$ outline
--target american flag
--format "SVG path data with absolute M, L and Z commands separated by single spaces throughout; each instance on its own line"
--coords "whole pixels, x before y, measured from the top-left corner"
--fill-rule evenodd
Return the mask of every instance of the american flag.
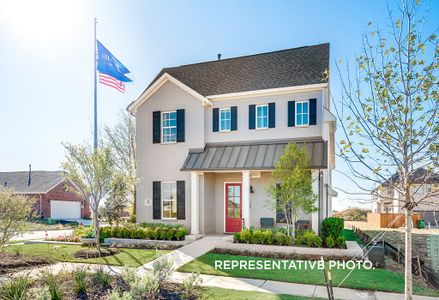
M 113 77 L 105 74 L 99 73 L 99 83 L 106 85 L 110 87 L 114 88 L 123 93 L 125 93 L 126 90 L 124 82 L 120 81 Z

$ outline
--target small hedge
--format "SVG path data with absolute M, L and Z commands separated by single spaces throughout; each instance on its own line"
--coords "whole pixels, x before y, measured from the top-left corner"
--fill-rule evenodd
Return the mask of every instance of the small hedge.
M 125 226 L 115 227 L 108 226 L 100 228 L 100 236 L 102 241 L 105 238 L 115 238 L 138 239 L 163 240 L 183 240 L 188 233 L 187 229 L 184 226 L 180 225 L 154 224 L 154 226 L 150 226 L 147 224 L 126 224 Z M 86 226 L 80 226 L 74 231 L 74 235 L 83 238 L 89 238 L 94 237 L 93 228 Z
M 244 229 L 240 232 L 236 232 L 234 235 L 234 242 L 237 243 L 260 244 L 273 245 L 277 245 L 288 246 L 292 245 L 312 247 L 321 247 L 322 243 L 322 239 L 311 230 L 303 231 L 298 231 L 294 244 L 291 237 L 286 234 L 286 230 L 282 228 L 276 229 L 260 230 L 251 228 L 249 229 Z
M 344 219 L 337 217 L 330 217 L 326 218 L 322 221 L 321 230 L 321 236 L 325 246 L 329 248 L 345 248 L 345 240 L 343 236 L 344 224 Z

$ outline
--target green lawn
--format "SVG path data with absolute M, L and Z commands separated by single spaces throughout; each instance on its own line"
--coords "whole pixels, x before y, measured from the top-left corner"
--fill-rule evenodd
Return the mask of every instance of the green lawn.
M 299 283 L 324 285 L 325 281 L 323 271 L 318 269 L 311 270 L 310 268 L 306 269 L 296 270 L 292 269 L 288 270 L 281 270 L 277 269 L 271 270 L 244 270 L 240 269 L 226 270 L 215 270 L 215 260 L 262 260 L 275 260 L 258 257 L 252 257 L 211 253 L 208 253 L 179 268 L 178 271 L 185 272 L 198 272 L 207 274 L 270 280 Z M 368 270 L 362 269 L 355 269 L 347 279 L 343 282 L 342 287 L 358 289 L 376 290 L 402 293 L 404 290 L 404 283 L 403 274 L 395 273 L 385 269 L 372 269 Z M 348 274 L 350 270 L 336 269 L 331 269 L 334 286 L 338 286 L 344 277 Z M 439 296 L 439 292 L 429 288 L 414 286 L 414 294 L 434 296 Z
M 73 254 L 79 250 L 83 249 L 85 248 L 79 245 L 31 244 L 23 244 L 21 245 L 12 245 L 5 248 L 5 252 L 17 252 L 21 254 L 36 256 L 42 256 L 51 258 L 57 261 L 68 262 L 75 262 L 114 265 L 119 266 L 138 267 L 154 259 L 159 255 L 162 255 L 170 251 L 159 250 L 159 251 L 147 249 L 136 249 L 120 248 L 121 252 L 115 255 L 105 257 L 85 259 L 75 258 Z
M 287 295 L 278 295 L 259 292 L 247 291 L 242 291 L 234 290 L 219 288 L 206 288 L 203 293 L 203 299 L 222 300 L 226 299 L 241 300 L 251 300 L 255 299 L 274 300 L 302 300 L 317 299 L 321 298 L 315 298 L 303 297 Z
M 353 230 L 344 229 L 343 231 L 343 235 L 346 241 L 357 241 L 360 246 L 365 246 L 364 242 L 360 239 L 357 236 L 354 232 Z

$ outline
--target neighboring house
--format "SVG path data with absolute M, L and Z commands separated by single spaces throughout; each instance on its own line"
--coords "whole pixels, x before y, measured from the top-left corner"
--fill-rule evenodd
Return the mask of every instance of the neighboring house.
M 420 168 L 414 171 L 411 177 L 412 190 L 412 194 L 416 201 L 433 193 L 434 195 L 430 196 L 413 209 L 415 212 L 422 213 L 424 219 L 432 224 L 439 227 L 439 175 L 428 173 L 424 168 Z M 401 213 L 404 203 L 402 194 L 395 190 L 389 183 L 393 183 L 398 182 L 399 176 L 397 173 L 375 189 L 372 195 L 373 199 L 372 204 L 372 212 L 381 213 Z
M 89 201 L 79 196 L 73 191 L 74 185 L 63 177 L 64 171 L 20 171 L 18 172 L 0 172 L 0 183 L 2 187 L 14 189 L 15 193 L 26 196 L 35 201 L 35 207 L 34 211 L 39 217 L 44 218 L 62 219 L 66 220 L 71 219 L 89 218 L 90 214 Z
M 310 155 L 314 191 L 318 196 L 317 205 L 319 210 L 311 215 L 301 215 L 299 220 L 308 220 L 314 230 L 318 231 L 320 221 L 332 213 L 332 196 L 337 194 L 331 189 L 331 172 L 335 165 L 334 147 L 335 118 L 330 112 L 329 83 L 322 78 L 329 67 L 329 44 L 310 46 L 163 69 L 136 101 L 130 104 L 128 109 L 136 118 L 136 148 L 138 186 L 137 193 L 137 222 L 156 222 L 184 224 L 192 234 L 235 232 L 249 226 L 260 227 L 261 218 L 270 218 L 278 222 L 281 216 L 267 206 L 267 189 L 270 184 L 275 161 L 279 158 L 288 142 L 294 142 L 307 148 Z

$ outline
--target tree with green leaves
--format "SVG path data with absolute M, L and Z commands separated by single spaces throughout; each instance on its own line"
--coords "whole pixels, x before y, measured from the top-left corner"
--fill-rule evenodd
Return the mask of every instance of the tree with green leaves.
M 294 143 L 289 143 L 280 157 L 275 164 L 275 169 L 272 174 L 272 183 L 268 190 L 270 198 L 268 202 L 269 206 L 274 210 L 284 212 L 288 234 L 294 240 L 296 231 L 295 224 L 298 216 L 300 212 L 311 213 L 317 210 L 315 204 L 317 197 L 313 192 L 312 187 L 313 182 L 310 167 L 310 158 L 306 148 L 298 146 Z
M 29 225 L 28 219 L 33 207 L 35 201 L 32 200 L 24 196 L 15 194 L 13 189 L 4 189 L 0 188 L 0 250 L 2 250 L 4 245 L 13 237 L 24 232 L 24 231 L 28 229 Z
M 123 217 L 125 211 L 127 207 L 130 200 L 129 193 L 130 195 L 129 183 L 130 181 L 122 173 L 118 173 L 114 178 L 112 188 L 108 196 L 105 200 L 105 203 L 101 210 L 102 215 L 110 225 L 114 225 L 118 226 Z
M 121 112 L 119 115 L 119 121 L 113 126 L 104 126 L 104 145 L 111 148 L 116 160 L 116 165 L 118 169 L 125 177 L 127 181 L 127 187 L 131 195 L 129 200 L 133 203 L 133 215 L 136 216 L 136 157 L 135 153 L 136 147 L 136 137 L 135 118 L 126 112 Z
M 93 223 L 97 249 L 100 252 L 100 245 L 99 222 L 98 211 L 101 201 L 109 196 L 114 189 L 114 185 L 116 184 L 120 177 L 116 165 L 115 159 L 110 148 L 104 147 L 95 149 L 88 145 L 75 145 L 68 143 L 64 143 L 66 154 L 66 160 L 61 165 L 66 172 L 65 177 L 71 181 L 77 189 L 71 189 L 85 198 L 89 198 L 93 216 Z
M 432 204 L 439 192 L 433 190 L 420 197 L 418 192 L 432 177 L 437 176 L 439 141 L 439 97 L 438 90 L 439 50 L 436 33 L 425 33 L 426 18 L 418 14 L 421 8 L 420 1 L 402 0 L 397 17 L 389 10 L 389 28 L 383 31 L 369 23 L 370 30 L 364 34 L 361 53 L 356 58 L 356 64 L 352 67 L 348 63 L 345 70 L 341 70 L 341 64 L 337 63 L 342 90 L 341 99 L 335 108 L 345 137 L 340 144 L 340 155 L 350 169 L 345 175 L 361 191 L 358 193 L 387 197 L 393 201 L 393 196 L 388 196 L 372 186 L 385 186 L 400 195 L 401 205 L 405 213 L 406 226 L 405 239 L 405 299 L 412 299 L 412 210 L 421 203 Z M 425 169 L 424 175 L 418 178 L 416 171 L 420 168 Z

